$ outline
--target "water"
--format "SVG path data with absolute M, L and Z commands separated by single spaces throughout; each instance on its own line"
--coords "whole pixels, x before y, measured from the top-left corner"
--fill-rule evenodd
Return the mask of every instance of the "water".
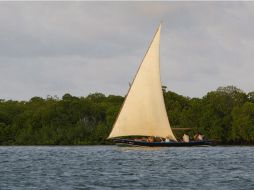
M 217 147 L 173 148 L 122 148 L 114 146 L 83 146 L 51 147 L 32 146 L 30 147 L 0 147 L 0 189 L 22 189 L 26 190 L 33 189 L 134 189 L 214 189 L 227 189 L 231 190 L 248 189 L 254 189 L 254 147 Z

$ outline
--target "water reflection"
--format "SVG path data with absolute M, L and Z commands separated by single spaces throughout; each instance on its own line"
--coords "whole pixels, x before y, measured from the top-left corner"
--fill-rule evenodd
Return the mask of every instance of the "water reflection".
M 155 147 L 139 146 L 124 146 L 126 147 L 122 146 L 116 146 L 117 150 L 122 151 L 159 151 L 163 149 L 167 149 L 164 147 Z

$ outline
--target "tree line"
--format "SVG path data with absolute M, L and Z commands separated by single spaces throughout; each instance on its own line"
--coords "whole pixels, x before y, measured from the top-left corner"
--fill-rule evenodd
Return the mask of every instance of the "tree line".
M 107 96 L 101 93 L 96 93 L 83 97 L 76 97 L 66 93 L 62 98 L 48 96 L 44 99 L 40 97 L 34 97 L 27 101 L 0 100 L 0 145 L 77 145 L 100 144 L 111 144 L 106 139 L 110 132 L 125 97 L 111 95 Z M 202 98 L 189 98 L 170 91 L 163 87 L 163 91 L 165 103 L 170 123 L 172 128 L 193 128 L 188 133 L 192 135 L 197 132 L 203 134 L 206 138 L 216 140 L 223 144 L 254 144 L 254 92 L 246 93 L 239 89 L 233 86 L 227 86 L 225 87 L 220 87 L 216 90 L 208 93 Z M 181 137 L 183 132 L 181 131 L 176 131 L 176 136 Z

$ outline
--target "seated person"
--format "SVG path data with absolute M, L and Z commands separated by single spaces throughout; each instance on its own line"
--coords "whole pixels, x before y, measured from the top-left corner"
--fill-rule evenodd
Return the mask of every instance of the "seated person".
M 151 136 L 147 138 L 147 142 L 154 142 L 154 137 L 151 137 Z
M 170 142 L 169 136 L 168 136 L 165 138 L 165 142 Z
M 203 135 L 199 134 L 197 138 L 198 141 L 203 141 Z
M 183 142 L 187 142 L 186 143 L 190 142 L 190 139 L 188 135 L 184 134 L 183 137 Z
M 197 132 L 194 136 L 194 141 L 197 141 L 198 139 L 199 132 L 198 134 Z
M 203 135 L 202 135 L 198 133 L 194 136 L 194 140 L 197 141 L 203 141 Z

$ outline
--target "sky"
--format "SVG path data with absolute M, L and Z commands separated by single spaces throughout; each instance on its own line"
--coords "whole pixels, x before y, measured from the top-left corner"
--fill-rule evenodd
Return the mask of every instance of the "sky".
M 233 85 L 247 92 L 254 91 L 254 2 L 0 2 L 0 99 L 28 100 L 36 95 L 45 98 L 49 95 L 61 97 L 66 93 L 76 96 L 86 96 L 92 93 L 99 92 L 109 95 L 125 95 L 140 63 L 160 22 L 163 21 L 162 27 L 160 52 L 161 70 L 161 82 L 169 90 L 185 96 L 194 97 L 202 97 L 208 92 L 216 89 L 221 86 Z

